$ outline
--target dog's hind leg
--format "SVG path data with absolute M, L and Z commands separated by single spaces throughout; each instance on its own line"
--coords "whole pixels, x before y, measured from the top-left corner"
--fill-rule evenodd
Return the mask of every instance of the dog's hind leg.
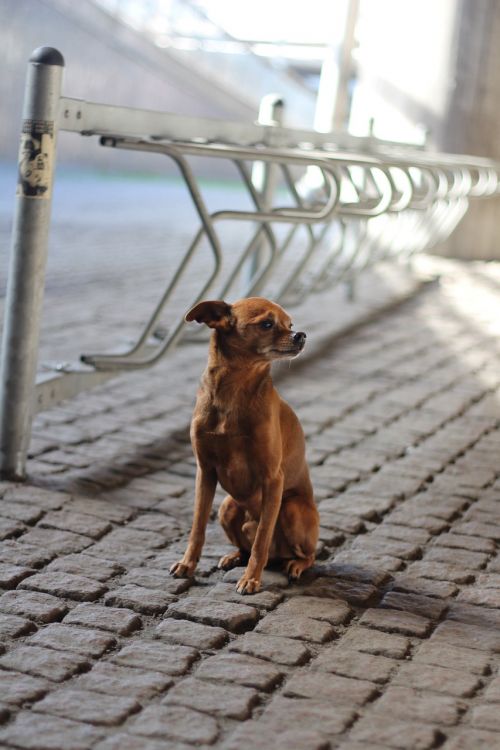
M 297 580 L 303 572 L 314 564 L 319 528 L 319 515 L 313 500 L 309 501 L 300 496 L 291 496 L 284 501 L 281 508 L 278 523 L 282 538 L 283 554 L 285 561 L 285 569 L 290 579 Z
M 232 552 L 225 555 L 219 560 L 218 567 L 225 570 L 229 570 L 235 567 L 246 565 L 249 555 L 250 548 L 247 535 L 243 532 L 243 526 L 245 522 L 245 510 L 240 506 L 236 502 L 231 496 L 227 496 L 222 503 L 219 509 L 218 515 L 220 523 L 230 541 L 237 549 Z

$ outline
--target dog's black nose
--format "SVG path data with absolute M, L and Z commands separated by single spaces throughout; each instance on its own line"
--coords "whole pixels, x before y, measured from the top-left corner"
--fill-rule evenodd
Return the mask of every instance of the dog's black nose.
M 299 345 L 300 344 L 304 344 L 306 337 L 306 333 L 304 332 L 295 332 L 293 336 L 293 340 L 295 344 Z

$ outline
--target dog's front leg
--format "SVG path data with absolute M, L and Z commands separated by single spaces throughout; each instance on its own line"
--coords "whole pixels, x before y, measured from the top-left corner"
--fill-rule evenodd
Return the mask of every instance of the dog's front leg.
M 188 543 L 185 553 L 181 560 L 171 566 L 170 573 L 177 577 L 189 577 L 193 575 L 200 557 L 205 539 L 205 532 L 212 506 L 217 482 L 216 472 L 202 467 L 198 465 L 197 469 L 195 489 L 195 499 L 193 521 Z
M 275 477 L 264 481 L 262 491 L 262 501 L 260 517 L 249 560 L 244 574 L 237 584 L 237 592 L 241 594 L 249 594 L 259 592 L 262 574 L 268 559 L 269 551 L 281 504 L 284 480 L 282 471 Z

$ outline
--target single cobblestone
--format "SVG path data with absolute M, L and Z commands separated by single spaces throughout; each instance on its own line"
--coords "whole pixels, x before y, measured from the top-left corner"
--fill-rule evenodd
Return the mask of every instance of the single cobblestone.
M 458 527 L 454 527 L 450 533 L 445 533 L 436 538 L 435 545 L 453 548 L 463 549 L 476 552 L 491 554 L 495 553 L 495 542 L 490 539 L 479 537 L 466 535 L 458 533 Z
M 167 618 L 157 626 L 154 632 L 155 636 L 167 642 L 181 644 L 187 646 L 191 646 L 201 649 L 215 649 L 220 648 L 227 643 L 229 636 L 228 632 L 222 628 L 204 625 L 186 620 L 179 620 L 172 618 Z
M 377 567 L 387 574 L 394 573 L 404 568 L 405 564 L 401 558 L 383 554 L 370 549 L 357 548 L 357 549 L 350 548 L 338 552 L 334 560 L 339 563 L 350 564 L 358 563 L 370 568 Z M 362 606 L 374 601 L 378 593 L 372 586 L 372 591 L 369 595 L 363 602 Z
M 35 573 L 32 569 L 21 566 L 0 563 L 0 588 L 7 589 L 15 588 L 23 579 Z
M 318 563 L 314 566 L 314 570 L 320 574 L 318 575 L 364 584 L 368 584 L 378 588 L 388 583 L 391 579 L 391 575 L 384 571 L 377 568 L 369 568 L 365 566 L 342 564 L 335 561 L 329 561 L 325 563 Z
M 484 537 L 484 538 L 496 541 L 500 541 L 500 524 L 496 525 L 493 523 L 481 523 L 477 521 L 471 521 L 458 524 L 455 529 L 458 534 L 467 535 L 474 537 Z M 497 517 L 492 517 L 494 518 L 498 521 Z
M 434 643 L 446 643 L 460 647 L 476 649 L 488 652 L 500 653 L 500 632 L 492 628 L 454 621 L 447 620 L 439 625 L 433 634 L 432 639 Z
M 448 619 L 454 620 L 465 623 L 487 627 L 500 628 L 500 612 L 495 608 L 491 608 L 484 606 L 478 606 L 464 602 L 452 600 L 449 605 L 447 616 Z
M 368 680 L 375 683 L 386 683 L 398 665 L 398 662 L 381 655 L 374 655 L 348 649 L 344 644 L 340 644 L 326 649 L 311 663 L 311 668 L 323 671 L 332 672 L 347 677 Z
M 24 540 L 21 542 L 14 540 L 6 540 L 0 544 L 0 561 L 11 564 L 33 568 L 40 568 L 55 557 L 57 552 L 41 549 L 37 546 L 26 544 Z
M 3 498 L 0 504 L 2 516 L 16 520 L 21 521 L 26 524 L 34 524 L 42 518 L 44 511 L 41 509 L 36 507 L 15 502 L 7 502 Z
M 16 537 L 23 533 L 26 529 L 26 526 L 22 523 L 9 518 L 4 518 L 0 517 L 0 540 L 4 540 L 12 537 Z
M 491 732 L 465 728 L 461 727 L 456 735 L 448 739 L 446 743 L 442 746 L 444 750 L 492 750 L 498 742 L 498 734 Z
M 137 641 L 124 647 L 116 654 L 111 657 L 111 661 L 120 665 L 164 673 L 171 675 L 183 675 L 198 658 L 198 651 L 184 646 L 163 644 L 157 642 Z
M 18 588 L 50 594 L 79 601 L 93 601 L 101 597 L 106 592 L 106 587 L 102 584 L 91 579 L 82 576 L 56 571 L 51 572 L 39 573 L 31 576 L 20 584 Z
M 139 711 L 140 707 L 136 701 L 120 696 L 109 696 L 102 693 L 98 694 L 82 689 L 77 690 L 66 687 L 51 693 L 36 704 L 35 711 L 43 713 L 47 713 L 69 719 L 105 726 L 114 726 L 120 724 L 131 714 Z
M 408 655 L 411 643 L 409 638 L 381 631 L 369 629 L 365 627 L 355 626 L 349 629 L 341 638 L 340 647 L 352 648 L 360 652 L 385 656 L 392 659 L 403 659 Z
M 142 514 L 137 517 L 129 524 L 129 528 L 135 528 L 148 531 L 152 531 L 161 534 L 168 539 L 173 539 L 177 537 L 181 531 L 181 527 L 177 521 L 173 518 L 160 513 L 149 513 L 147 514 Z
M 255 632 L 273 636 L 280 636 L 318 643 L 323 643 L 331 640 L 336 637 L 336 632 L 330 624 L 304 616 L 298 616 L 291 618 L 285 615 L 281 616 L 280 609 L 276 613 L 272 613 L 265 616 L 259 623 L 255 629 Z
M 481 606 L 497 608 L 500 608 L 500 589 L 484 587 L 481 587 L 476 585 L 460 592 L 457 598 L 460 601 Z
M 67 573 L 97 580 L 97 581 L 106 582 L 111 578 L 123 572 L 124 568 L 114 562 L 96 558 L 83 554 L 70 554 L 52 561 L 47 568 L 47 572 L 58 572 Z
M 420 615 L 391 609 L 368 609 L 362 616 L 360 620 L 360 624 L 365 626 L 409 636 L 424 637 L 428 635 L 431 629 L 432 625 L 430 621 Z
M 64 750 L 90 750 L 103 735 L 102 731 L 88 724 L 36 713 L 29 711 L 23 711 L 15 718 L 14 722 L 4 729 L 0 729 L 0 742 L 4 742 L 8 745 L 21 748 L 25 750 L 61 750 L 61 742 L 64 737 Z
M 112 636 L 106 635 L 101 632 L 59 623 L 53 623 L 40 630 L 30 638 L 29 643 L 38 646 L 77 653 L 89 657 L 99 657 L 111 647 L 116 644 L 116 639 Z
M 357 551 L 367 552 L 379 557 L 386 556 L 398 558 L 405 560 L 412 560 L 421 556 L 421 547 L 417 545 L 393 539 L 373 537 L 372 535 L 364 535 L 356 537 L 351 549 Z
M 236 731 L 222 746 L 223 750 L 239 750 L 243 747 L 258 747 L 261 742 L 263 747 L 271 747 L 275 750 L 288 750 L 292 747 L 296 750 L 326 750 L 329 746 L 328 741 L 321 732 L 311 728 L 298 727 L 288 728 L 277 722 L 265 723 L 260 719 L 251 722 L 247 722 L 239 727 Z
M 471 723 L 473 727 L 480 729 L 491 730 L 495 732 L 500 732 L 500 714 L 497 705 L 489 704 L 491 705 L 480 705 L 473 708 L 471 718 Z
M 127 585 L 131 584 L 144 587 L 148 589 L 161 589 L 165 594 L 178 595 L 187 591 L 192 584 L 192 579 L 178 579 L 171 577 L 168 571 L 153 569 L 149 567 L 145 568 L 134 568 L 128 571 L 120 580 L 121 585 Z
M 447 603 L 429 597 L 411 593 L 404 593 L 392 591 L 385 595 L 381 602 L 380 606 L 387 609 L 400 610 L 415 614 L 433 620 L 439 620 L 447 609 Z
M 371 532 L 371 537 L 377 539 L 389 539 L 406 542 L 415 545 L 425 545 L 431 537 L 430 533 L 422 528 L 421 530 L 387 522 L 383 522 Z
M 291 747 L 303 750 L 310 748 L 321 750 L 326 747 L 330 738 L 343 732 L 354 720 L 355 712 L 350 708 L 337 706 L 333 712 L 325 703 L 308 700 L 299 700 L 276 696 L 257 720 L 241 725 L 224 745 L 224 750 L 236 750 L 245 746 L 282 748 Z
M 88 668 L 89 664 L 87 659 L 76 654 L 39 647 L 35 645 L 25 645 L 16 648 L 0 658 L 0 667 L 8 670 L 12 670 L 58 682 L 62 682 L 76 673 Z
M 449 529 L 449 525 L 447 521 L 425 514 L 423 510 L 417 511 L 403 506 L 393 511 L 389 516 L 391 523 L 410 527 L 418 529 L 426 529 L 430 534 L 435 535 L 439 534 L 443 531 Z
M 405 721 L 399 721 L 392 718 L 388 722 L 386 717 L 370 715 L 363 718 L 357 723 L 351 733 L 352 738 L 361 742 L 374 746 L 370 743 L 377 743 L 386 748 L 394 748 L 398 750 L 429 750 L 435 746 L 438 740 L 445 736 L 437 729 L 429 726 L 425 723 L 417 723 Z
M 26 702 L 40 699 L 50 690 L 51 685 L 48 681 L 38 678 L 2 670 L 0 672 L 0 693 L 2 696 L 2 701 L 8 704 L 20 706 Z
M 9 591 L 0 596 L 0 611 L 5 613 L 23 616 L 41 623 L 47 623 L 62 619 L 69 609 L 66 603 L 52 595 L 43 593 L 27 591 L 16 590 L 14 591 Z
M 107 605 L 131 609 L 142 614 L 149 615 L 155 615 L 162 614 L 167 608 L 171 604 L 176 601 L 177 597 L 164 593 L 157 589 L 150 589 L 130 584 L 115 589 L 109 592 L 104 596 L 104 600 Z
M 424 694 L 410 688 L 398 686 L 388 688 L 382 696 L 374 705 L 374 713 L 385 715 L 390 721 L 394 717 L 420 722 L 424 724 L 434 724 L 448 726 L 453 726 L 457 724 L 461 715 L 461 704 L 456 698 L 446 695 Z
M 233 653 L 229 654 L 222 653 L 204 660 L 196 671 L 196 677 L 224 682 L 231 682 L 269 692 L 280 682 L 283 672 L 276 666 L 259 659 L 240 654 Z
M 64 619 L 63 623 L 87 626 L 112 632 L 121 635 L 128 635 L 134 631 L 142 627 L 142 622 L 140 617 L 135 613 L 125 609 L 106 607 L 90 604 L 81 604 L 72 609 Z
M 397 577 L 393 584 L 393 590 L 397 592 L 402 592 L 408 594 L 416 594 L 425 597 L 435 597 L 447 600 L 454 596 L 458 591 L 458 587 L 454 584 L 450 582 L 414 577 L 410 574 L 406 575 L 402 574 Z
M 333 625 L 337 625 L 344 624 L 351 616 L 353 612 L 351 608 L 344 601 L 331 599 L 324 599 L 311 596 L 307 596 L 301 597 L 297 596 L 285 602 L 279 609 L 280 616 L 290 617 L 290 619 L 305 617 L 327 622 Z
M 191 677 L 177 684 L 162 701 L 162 705 L 179 705 L 213 715 L 232 719 L 243 720 L 249 718 L 252 708 L 258 703 L 259 697 L 257 691 L 248 687 L 233 685 L 229 691 L 218 689 L 208 682 Z
M 493 573 L 486 572 L 478 575 L 476 581 L 479 586 L 483 586 L 486 588 L 493 588 L 497 589 L 500 588 L 500 575 Z
M 408 569 L 409 573 L 416 576 L 433 580 L 444 581 L 450 581 L 459 584 L 469 583 L 474 581 L 475 577 L 475 573 L 464 569 L 456 565 L 451 565 L 446 563 L 419 561 L 413 563 Z
M 139 702 L 147 701 L 151 697 L 168 689 L 173 683 L 172 678 L 164 673 L 156 671 L 148 671 L 137 668 L 120 666 L 110 662 L 102 661 L 95 664 L 90 671 L 77 677 L 72 684 L 76 688 L 98 693 L 103 693 L 113 696 L 117 695 L 127 697 Z
M 113 735 L 95 745 L 94 750 L 192 750 L 192 745 L 188 745 L 175 740 L 151 740 L 144 737 L 134 736 L 120 732 Z
M 267 660 L 275 663 L 293 666 L 304 664 L 309 660 L 311 653 L 305 645 L 298 641 L 290 638 L 274 636 L 268 636 L 255 633 L 246 633 L 229 645 L 229 650 Z
M 48 510 L 58 510 L 69 500 L 69 496 L 65 493 L 61 492 L 54 492 L 37 487 L 31 487 L 24 484 L 8 488 L 3 495 L 3 500 L 11 501 L 22 504 L 26 503 Z
M 98 539 L 111 530 L 112 526 L 109 522 L 98 519 L 94 516 L 71 510 L 60 510 L 47 513 L 39 523 L 39 527 L 58 529 L 84 535 L 94 539 Z
M 15 638 L 26 635 L 36 630 L 35 624 L 30 620 L 14 615 L 4 615 L 0 614 L 0 639 L 3 640 L 7 638 Z
M 128 727 L 129 731 L 142 737 L 162 738 L 169 738 L 198 745 L 204 743 L 211 745 L 218 737 L 218 726 L 215 718 L 182 706 L 177 707 L 174 712 L 171 705 L 163 706 L 149 706 Z
M 310 596 L 324 597 L 344 600 L 353 606 L 366 607 L 377 602 L 380 597 L 378 590 L 375 586 L 350 580 L 343 580 L 322 576 L 312 582 L 307 589 L 307 594 Z M 300 588 L 299 593 L 305 593 Z
M 395 684 L 411 687 L 417 690 L 429 690 L 464 698 L 472 696 L 481 684 L 477 676 L 466 673 L 462 673 L 457 670 L 431 665 L 414 663 L 402 665 L 394 680 Z
M 431 547 L 425 554 L 424 561 L 431 562 L 440 562 L 451 565 L 467 568 L 471 570 L 479 570 L 485 567 L 489 557 L 486 554 L 462 549 L 461 550 L 442 547 Z
M 221 627 L 236 633 L 241 632 L 252 627 L 258 621 L 258 613 L 255 608 L 242 604 L 228 603 L 221 601 L 214 602 L 203 601 L 199 598 L 186 598 L 168 607 L 167 615 L 180 619 L 186 619 L 203 624 Z
M 363 522 L 358 518 L 354 516 L 345 515 L 341 513 L 336 513 L 322 508 L 321 517 L 321 523 L 323 527 L 334 529 L 347 534 L 355 534 L 363 532 L 365 527 Z
M 120 524 L 125 523 L 133 517 L 134 512 L 131 508 L 104 500 L 82 497 L 71 498 L 71 500 L 66 506 L 66 509 L 94 516 L 105 520 L 111 522 Z
M 22 536 L 22 540 L 24 543 L 50 550 L 55 555 L 69 554 L 79 552 L 88 547 L 92 544 L 92 539 L 86 536 L 63 530 L 43 528 L 36 526 Z
M 489 655 L 470 648 L 462 648 L 438 642 L 433 638 L 430 640 L 422 643 L 416 652 L 413 661 L 416 663 L 422 663 L 462 670 L 471 673 L 481 675 L 485 674 L 489 672 L 489 664 L 491 659 Z
M 496 676 L 491 682 L 488 686 L 486 691 L 484 695 L 485 700 L 497 703 L 500 703 L 500 676 Z
M 322 674 L 319 682 L 317 673 L 311 671 L 295 672 L 285 684 L 283 691 L 284 696 L 303 698 L 312 698 L 318 700 L 325 701 L 331 705 L 361 706 L 376 696 L 378 692 L 377 687 L 372 683 L 366 680 L 354 679 L 332 674 Z

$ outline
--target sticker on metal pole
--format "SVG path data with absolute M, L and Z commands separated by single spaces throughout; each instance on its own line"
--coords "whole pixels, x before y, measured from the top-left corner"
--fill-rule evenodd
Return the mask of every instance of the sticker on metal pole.
M 51 195 L 54 154 L 54 121 L 26 119 L 23 123 L 19 155 L 19 170 L 17 190 L 17 195 L 20 196 L 41 199 L 50 199 Z

